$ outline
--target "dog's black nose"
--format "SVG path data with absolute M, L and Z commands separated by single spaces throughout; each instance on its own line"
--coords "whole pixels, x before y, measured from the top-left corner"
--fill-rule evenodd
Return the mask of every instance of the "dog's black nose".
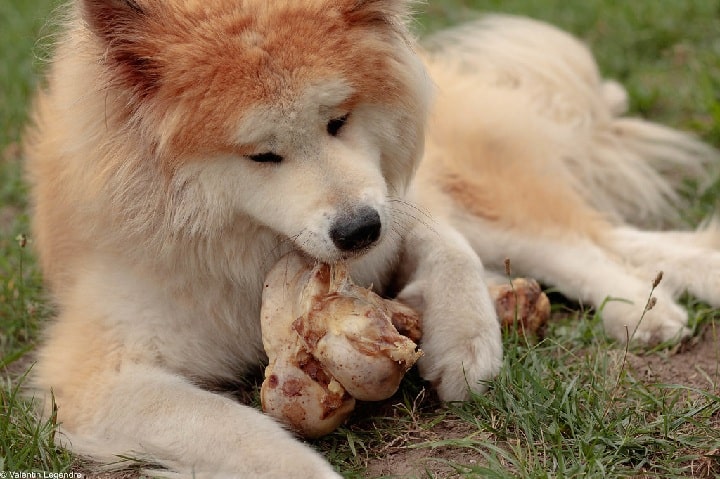
M 382 227 L 381 219 L 378 212 L 374 209 L 370 207 L 362 207 L 351 214 L 343 216 L 336 220 L 330 231 L 330 237 L 338 249 L 347 252 L 353 252 L 361 250 L 371 245 L 379 239 Z

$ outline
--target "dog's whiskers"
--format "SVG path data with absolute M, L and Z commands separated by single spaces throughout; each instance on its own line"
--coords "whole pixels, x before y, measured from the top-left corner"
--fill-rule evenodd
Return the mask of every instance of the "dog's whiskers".
M 409 208 L 425 217 L 429 221 L 434 221 L 432 215 L 426 210 L 411 202 L 398 197 L 389 196 L 387 198 L 390 203 L 398 203 L 404 206 Z
M 412 226 L 419 224 L 436 234 L 439 234 L 433 225 L 435 222 L 431 216 L 426 212 L 417 207 L 412 208 L 412 212 L 409 212 L 402 208 L 392 206 L 388 208 L 394 215 L 394 220 L 398 225 L 403 226 L 404 232 L 408 232 Z M 395 201 L 405 206 L 415 206 L 407 202 L 400 201 Z M 414 213 L 416 211 L 423 213 L 422 217 Z M 402 224 L 401 219 L 406 222 Z

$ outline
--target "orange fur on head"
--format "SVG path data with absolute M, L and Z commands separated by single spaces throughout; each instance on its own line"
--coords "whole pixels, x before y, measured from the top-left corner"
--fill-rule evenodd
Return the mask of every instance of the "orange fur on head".
M 415 101 L 414 92 L 408 90 L 404 56 L 395 46 L 406 41 L 404 2 L 347 0 L 341 1 L 275 2 L 270 9 L 263 0 L 236 3 L 213 0 L 173 2 L 86 0 L 83 13 L 89 26 L 101 41 L 105 80 L 123 98 L 113 106 L 122 110 L 120 118 L 138 126 L 163 159 L 165 171 L 173 172 L 181 158 L 196 154 L 247 151 L 253 146 L 229 144 L 230 129 L 252 108 L 264 105 L 288 104 L 308 86 L 330 79 L 343 79 L 355 92 L 349 103 L 409 104 Z

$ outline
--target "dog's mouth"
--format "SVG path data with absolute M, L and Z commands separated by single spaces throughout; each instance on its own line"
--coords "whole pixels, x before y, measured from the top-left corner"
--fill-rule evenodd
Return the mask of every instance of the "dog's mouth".
M 292 243 L 308 257 L 320 262 L 329 263 L 357 258 L 365 255 L 375 248 L 382 240 L 384 231 L 384 224 L 377 210 L 370 207 L 365 206 L 338 216 L 321 231 L 308 228 L 301 233 L 291 238 Z
M 294 237 L 291 241 L 295 249 L 299 251 L 309 259 L 319 262 L 331 264 L 340 261 L 347 261 L 363 257 L 377 247 L 382 241 L 383 236 L 381 231 L 380 235 L 374 233 L 369 237 L 365 237 L 354 242 L 352 248 L 347 247 L 347 243 L 343 243 L 343 247 L 338 247 L 337 243 L 328 239 L 317 243 L 306 238 Z
M 340 255 L 340 260 L 345 261 L 361 257 L 373 250 L 377 242 L 373 242 L 373 243 L 367 246 L 360 249 L 349 252 L 342 252 Z
M 332 264 L 332 263 L 348 261 L 362 257 L 371 252 L 377 245 L 381 241 L 375 241 L 359 248 L 345 251 L 337 249 L 321 252 L 309 251 L 305 248 L 299 247 L 305 256 L 317 262 Z

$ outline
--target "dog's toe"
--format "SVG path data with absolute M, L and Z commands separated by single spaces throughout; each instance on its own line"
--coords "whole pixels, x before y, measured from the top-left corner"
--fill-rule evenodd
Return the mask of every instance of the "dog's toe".
M 619 301 L 607 303 L 602 311 L 603 319 L 607 333 L 616 340 L 624 343 L 629 342 L 641 346 L 652 346 L 666 342 L 676 342 L 691 335 L 691 330 L 687 328 L 688 316 L 687 312 L 668 297 L 661 295 L 651 307 Z
M 502 364 L 502 345 L 499 335 L 487 334 L 456 341 L 456 346 L 449 350 L 439 351 L 429 348 L 419 363 L 420 371 L 424 378 L 431 382 L 435 388 L 441 400 L 447 401 L 469 400 L 470 392 L 483 393 L 487 388 L 487 382 L 497 375 Z

